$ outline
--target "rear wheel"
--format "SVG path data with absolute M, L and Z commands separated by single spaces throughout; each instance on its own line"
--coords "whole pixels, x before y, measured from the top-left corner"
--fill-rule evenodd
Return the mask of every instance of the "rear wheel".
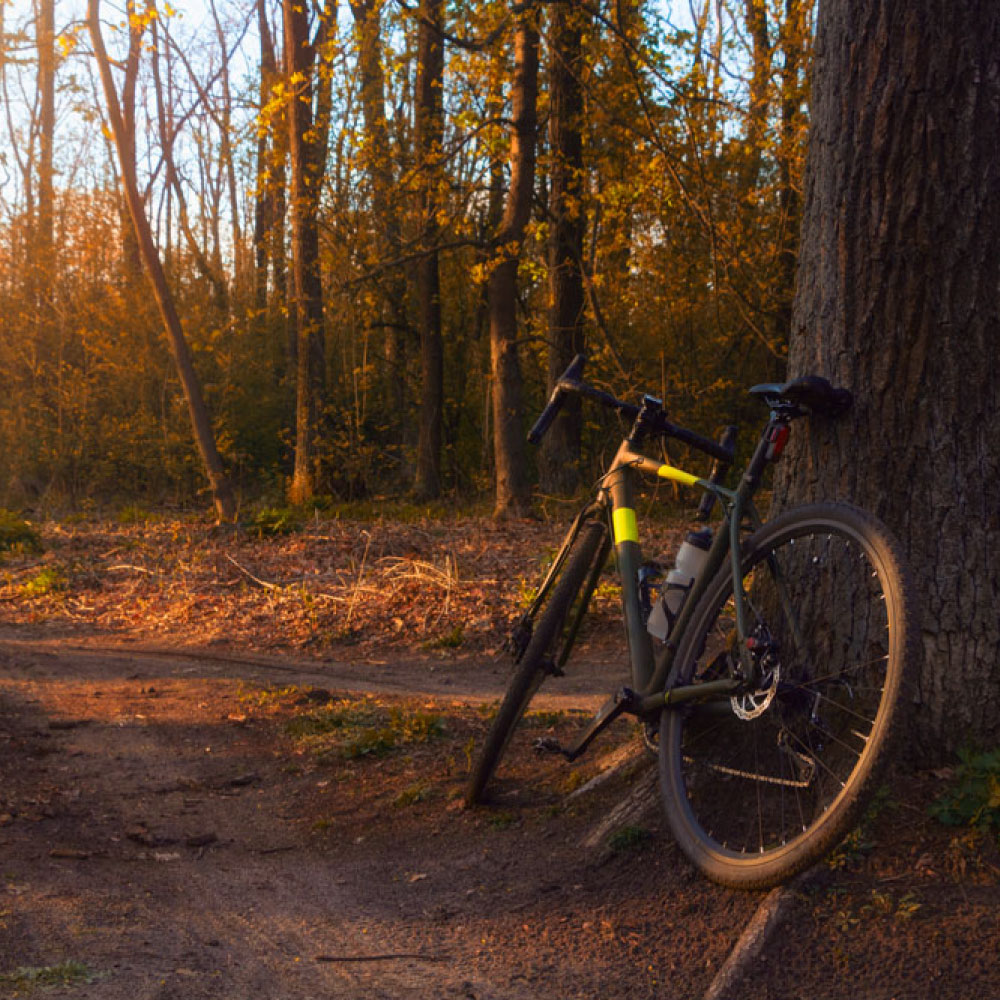
M 748 540 L 742 562 L 746 618 L 744 625 L 756 680 L 736 695 L 663 711 L 660 732 L 660 779 L 668 821 L 681 848 L 707 876 L 725 885 L 759 888 L 780 883 L 817 861 L 855 825 L 874 787 L 898 729 L 903 697 L 916 662 L 919 639 L 913 586 L 903 566 L 899 547 L 881 523 L 857 508 L 841 504 L 821 504 L 788 510 Z M 739 656 L 731 569 L 725 566 L 699 604 L 678 651 L 676 684 L 687 685 L 744 675 Z
M 473 767 L 466 790 L 465 801 L 468 806 L 480 802 L 507 748 L 514 730 L 522 718 L 531 700 L 549 674 L 561 648 L 566 627 L 573 619 L 571 613 L 607 532 L 604 524 L 594 521 L 585 525 L 576 539 L 560 576 L 554 585 L 548 600 L 535 622 L 531 638 L 520 663 L 509 684 L 508 688 Z

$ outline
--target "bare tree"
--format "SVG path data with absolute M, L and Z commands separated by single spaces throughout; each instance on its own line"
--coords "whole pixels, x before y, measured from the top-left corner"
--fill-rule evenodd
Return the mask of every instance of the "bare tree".
M 54 215 L 54 144 L 55 122 L 55 37 L 54 16 L 55 0 L 36 0 L 38 68 L 38 83 L 40 110 L 38 185 L 37 241 L 40 269 L 44 282 L 53 281 Z
M 221 520 L 232 521 L 236 513 L 235 500 L 216 445 L 209 416 L 176 308 L 152 235 L 137 181 L 135 154 L 134 97 L 144 20 L 135 14 L 134 4 L 129 0 L 129 53 L 124 67 L 125 75 L 123 90 L 126 113 L 123 114 L 100 24 L 99 0 L 88 0 L 88 26 L 106 100 L 108 117 L 115 142 L 126 200 L 139 251 L 145 265 L 163 321 L 172 355 L 186 399 L 194 435 L 212 490 L 217 514 Z

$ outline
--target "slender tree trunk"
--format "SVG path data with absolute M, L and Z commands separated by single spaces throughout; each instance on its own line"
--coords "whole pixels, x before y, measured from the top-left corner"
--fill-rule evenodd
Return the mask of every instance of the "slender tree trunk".
M 121 167 L 123 185 L 137 244 L 148 273 L 168 337 L 168 341 L 186 399 L 194 434 L 211 487 L 218 516 L 223 521 L 232 521 L 236 513 L 235 500 L 214 440 L 211 423 L 180 321 L 153 239 L 136 179 L 134 129 L 130 133 L 123 116 L 100 26 L 98 0 L 88 0 L 88 25 L 105 95 L 110 123 Z M 125 93 L 128 104 L 133 100 L 135 79 L 138 68 L 138 45 L 141 28 L 131 27 L 130 57 L 126 67 Z M 135 121 L 130 113 L 127 120 Z
M 781 227 L 779 238 L 779 283 L 776 299 L 774 331 L 779 344 L 789 337 L 802 216 L 798 167 L 802 154 L 803 105 L 806 95 L 802 81 L 807 39 L 806 0 L 786 0 L 784 21 L 781 33 L 783 60 L 781 72 L 781 115 L 778 151 L 779 187 L 778 193 Z
M 530 218 L 535 169 L 537 118 L 538 32 L 535 23 L 536 12 L 530 7 L 518 13 L 515 34 L 515 65 L 511 91 L 512 121 L 510 148 L 510 185 L 500 227 L 493 242 L 494 258 L 489 287 L 496 493 L 495 517 L 522 516 L 529 509 L 530 493 L 525 460 L 521 372 L 517 346 L 517 272 L 525 231 Z
M 275 222 L 272 168 L 273 156 L 274 110 L 271 105 L 274 97 L 274 86 L 278 79 L 277 66 L 267 13 L 265 0 L 258 0 L 257 6 L 260 53 L 259 113 L 256 155 L 254 203 L 254 306 L 256 325 L 261 329 L 265 324 L 269 297 L 268 292 L 269 256 L 271 233 Z
M 832 0 L 819 7 L 802 243 L 790 351 L 790 375 L 816 371 L 850 388 L 856 396 L 851 412 L 834 426 L 802 427 L 780 482 L 793 497 L 848 497 L 875 511 L 896 531 L 907 550 L 923 601 L 924 662 L 916 698 L 913 753 L 925 763 L 970 742 L 994 746 L 1000 736 L 1000 623 L 998 617 L 1000 518 L 996 484 L 1000 478 L 1000 355 L 996 347 L 1000 306 L 1000 166 L 995 140 L 1000 131 L 1000 7 L 991 0 L 955 0 L 945 5 L 925 0 Z
M 380 264 L 400 257 L 401 225 L 393 194 L 395 180 L 389 135 L 390 127 L 386 116 L 381 19 L 384 0 L 350 0 L 358 55 L 359 86 L 365 130 L 364 165 L 370 192 L 372 216 L 374 221 L 376 259 Z M 406 383 L 410 327 L 407 316 L 407 281 L 402 269 L 390 268 L 385 274 L 382 284 L 382 321 L 387 332 L 384 353 L 386 363 L 383 390 L 389 404 L 394 437 L 400 439 L 403 433 L 407 403 Z
M 37 266 L 41 276 L 44 289 L 50 289 L 54 280 L 53 266 L 54 236 L 54 142 L 55 120 L 55 51 L 54 0 L 40 0 L 38 7 L 37 40 L 39 101 L 40 105 L 39 132 L 37 239 L 38 257 Z M 42 298 L 50 298 L 46 291 Z
M 314 496 L 317 480 L 317 460 L 316 447 L 320 414 L 325 394 L 325 362 L 322 291 L 319 258 L 318 203 L 321 174 L 313 116 L 315 49 L 309 38 L 308 10 L 301 0 L 283 0 L 286 74 L 290 89 L 288 110 L 290 181 L 292 228 L 293 306 L 297 335 L 296 439 L 293 478 L 289 495 L 292 503 L 302 503 Z
M 745 165 L 742 172 L 741 187 L 745 196 L 755 196 L 761 169 L 766 137 L 767 121 L 770 103 L 769 98 L 772 55 L 768 24 L 768 6 L 766 0 L 745 0 L 744 16 L 747 30 L 750 35 L 752 47 L 752 58 L 746 133 Z
M 229 315 L 229 289 L 218 252 L 214 255 L 215 259 L 211 261 L 197 240 L 197 236 L 191 226 L 183 187 L 174 161 L 173 148 L 176 135 L 173 118 L 173 108 L 169 98 L 165 99 L 160 69 L 160 54 L 157 24 L 153 20 L 152 27 L 153 41 L 151 59 L 155 98 L 166 181 L 176 197 L 178 222 L 197 271 L 211 285 L 215 307 L 222 321 Z M 169 81 L 171 73 L 171 66 L 168 58 L 165 75 Z
M 229 212 L 233 250 L 234 284 L 238 292 L 244 277 L 245 250 L 243 242 L 239 193 L 236 175 L 236 157 L 232 140 L 232 113 L 233 101 L 229 71 L 229 46 L 214 0 L 209 1 L 219 46 L 221 65 L 221 80 L 223 100 L 219 123 L 220 127 L 220 167 L 224 170 L 229 198 Z
M 575 355 L 583 350 L 583 315 L 585 298 L 582 269 L 584 232 L 586 223 L 583 200 L 585 190 L 582 139 L 584 104 L 580 75 L 583 63 L 581 13 L 573 0 L 558 0 L 550 7 L 549 84 L 549 141 L 551 158 L 549 199 L 550 233 L 548 251 L 549 311 L 547 384 L 549 392 Z M 582 415 L 579 396 L 570 396 L 543 441 L 540 462 L 540 481 L 543 489 L 550 492 L 571 492 L 578 486 Z
M 440 208 L 442 177 L 440 158 L 444 124 L 442 95 L 444 64 L 444 50 L 440 34 L 443 0 L 423 0 L 420 10 L 422 15 L 418 30 L 418 51 L 416 121 L 417 153 L 420 165 L 419 177 L 422 255 L 417 266 L 417 289 L 421 351 L 421 402 L 416 477 L 416 494 L 424 499 L 439 496 L 443 409 L 443 346 L 442 342 L 439 263 L 437 250 L 440 228 L 437 217 Z

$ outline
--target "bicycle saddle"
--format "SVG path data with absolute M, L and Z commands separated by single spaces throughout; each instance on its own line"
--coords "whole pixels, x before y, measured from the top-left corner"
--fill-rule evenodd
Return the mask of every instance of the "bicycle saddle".
M 831 418 L 839 417 L 852 405 L 853 396 L 849 390 L 833 386 L 826 378 L 815 375 L 805 375 L 785 383 L 766 383 L 753 386 L 749 391 L 750 395 L 758 396 L 769 406 L 789 406 L 800 407 L 811 413 Z

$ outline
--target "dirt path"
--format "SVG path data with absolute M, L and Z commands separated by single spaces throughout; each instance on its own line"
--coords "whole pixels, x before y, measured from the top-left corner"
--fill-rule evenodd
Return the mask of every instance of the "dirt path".
M 612 850 L 586 851 L 580 846 L 620 787 L 567 803 L 565 767 L 528 761 L 523 795 L 506 808 L 469 812 L 456 808 L 470 743 L 485 727 L 474 705 L 499 694 L 502 668 L 472 659 L 318 663 L 206 650 L 113 646 L 101 635 L 54 641 L 3 628 L 0 632 L 0 995 L 29 996 L 35 979 L 66 977 L 49 995 L 103 1000 L 373 998 L 700 998 L 760 899 L 719 889 L 696 877 L 655 822 Z M 937 997 L 1000 996 L 996 878 L 949 878 L 945 858 L 914 864 L 928 844 L 903 838 L 877 860 L 826 872 L 797 902 L 774 947 L 752 969 L 740 995 L 757 997 L 920 997 L 933 980 Z M 367 691 L 396 713 L 435 711 L 443 721 L 441 737 L 358 758 L 318 754 L 293 736 L 292 724 L 314 708 L 310 685 L 325 699 L 342 690 Z M 593 686 L 584 670 L 574 700 Z
M 360 761 L 347 774 L 297 759 L 276 716 L 248 714 L 246 692 L 259 682 L 400 691 L 399 666 L 361 684 L 363 666 L 306 664 L 208 653 L 98 649 L 99 640 L 70 644 L 1 639 L 0 750 L 4 764 L 0 969 L 47 968 L 78 961 L 87 969 L 64 993 L 79 998 L 224 998 L 658 996 L 664 972 L 673 966 L 690 978 L 674 996 L 699 996 L 755 901 L 698 884 L 699 944 L 695 950 L 679 926 L 669 947 L 660 939 L 663 891 L 672 878 L 691 892 L 691 872 L 670 870 L 674 848 L 660 844 L 662 857 L 645 857 L 657 880 L 636 885 L 623 858 L 598 865 L 577 846 L 594 817 L 586 811 L 547 819 L 529 804 L 519 817 L 474 815 L 455 808 L 461 768 L 447 767 L 435 795 L 411 809 L 391 805 L 412 774 L 394 771 L 393 760 Z M 492 684 L 460 685 L 466 664 L 430 672 L 427 663 L 412 691 L 464 702 L 490 697 Z M 438 765 L 458 748 L 445 744 L 425 763 Z M 448 723 L 464 743 L 460 718 Z

